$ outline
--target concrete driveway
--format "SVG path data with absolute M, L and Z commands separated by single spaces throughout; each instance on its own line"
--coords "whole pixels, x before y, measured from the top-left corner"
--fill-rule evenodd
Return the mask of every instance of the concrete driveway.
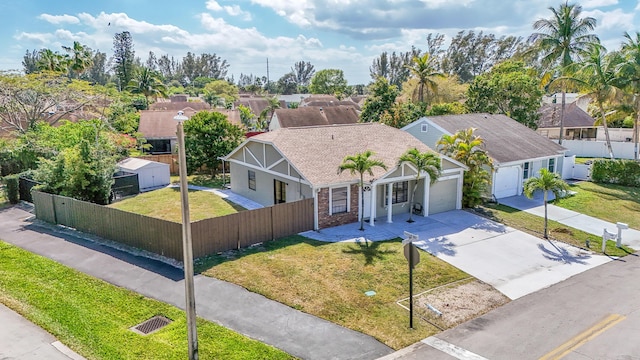
M 404 236 L 403 232 L 407 231 L 419 235 L 419 241 L 414 243 L 420 248 L 477 278 L 491 285 L 511 299 L 516 299 L 552 285 L 584 271 L 610 261 L 609 257 L 593 254 L 587 251 L 562 243 L 544 240 L 501 224 L 462 210 L 456 210 L 426 217 L 413 217 L 416 221 L 412 223 L 406 223 L 408 215 L 401 215 L 393 218 L 393 224 L 380 219 L 374 227 L 365 224 L 365 231 L 358 231 L 359 224 L 350 224 L 338 227 L 302 233 L 303 236 L 323 241 L 357 241 L 365 238 L 372 241 L 385 240 Z

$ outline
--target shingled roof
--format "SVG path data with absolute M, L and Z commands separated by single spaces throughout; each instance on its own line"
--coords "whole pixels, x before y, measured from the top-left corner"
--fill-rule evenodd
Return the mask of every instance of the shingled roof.
M 177 115 L 177 111 L 163 111 L 143 110 L 140 114 L 139 132 L 147 139 L 165 139 L 176 138 L 176 122 L 173 118 Z M 240 116 L 238 110 L 219 109 L 209 110 L 210 111 L 215 111 L 226 115 L 228 120 L 233 124 L 241 126 Z M 198 112 L 190 107 L 177 110 L 179 111 L 183 111 L 185 116 L 190 118 Z
M 358 115 L 353 107 L 345 106 L 321 107 L 315 107 L 310 106 L 293 109 L 277 109 L 275 113 L 280 127 L 285 128 L 291 127 L 314 126 L 345 124 L 352 124 L 357 123 L 359 119 Z
M 490 156 L 497 164 L 521 161 L 530 159 L 556 156 L 567 149 L 550 140 L 538 134 L 533 130 L 505 115 L 497 114 L 476 113 L 474 114 L 446 115 L 442 116 L 430 116 L 426 118 L 452 135 L 461 129 L 476 128 L 475 134 L 479 136 L 485 140 L 485 148 Z
M 586 112 L 579 107 L 576 102 L 565 104 L 564 120 L 563 125 L 566 128 L 577 128 L 594 127 L 595 120 Z M 538 128 L 556 128 L 560 126 L 561 104 L 545 104 L 539 109 L 540 117 L 537 122 Z
M 204 102 L 200 102 L 194 101 L 192 102 L 186 101 L 184 102 L 159 102 L 153 103 L 149 105 L 149 110 L 153 110 L 162 111 L 160 110 L 169 111 L 176 111 L 181 110 L 185 108 L 190 108 L 196 110 L 208 110 L 212 108 L 208 103 Z
M 351 175 L 348 171 L 338 174 L 337 170 L 345 157 L 369 150 L 374 152 L 372 158 L 382 161 L 390 171 L 396 166 L 399 158 L 406 150 L 414 147 L 423 152 L 431 149 L 407 132 L 380 123 L 360 123 L 344 125 L 291 128 L 282 128 L 252 137 L 249 141 L 257 141 L 273 145 L 297 170 L 305 179 L 315 186 L 326 186 L 331 184 L 348 183 L 359 179 L 359 175 Z M 387 171 L 375 167 L 373 178 L 381 178 Z M 369 180 L 370 176 L 366 175 L 365 179 Z

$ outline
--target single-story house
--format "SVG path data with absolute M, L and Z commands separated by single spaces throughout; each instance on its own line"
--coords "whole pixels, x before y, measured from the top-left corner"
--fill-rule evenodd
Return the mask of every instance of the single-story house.
M 174 153 L 177 142 L 177 121 L 173 119 L 178 113 L 178 111 L 182 111 L 184 116 L 189 118 L 196 114 L 198 111 L 192 108 L 189 107 L 178 110 L 144 110 L 140 112 L 140 121 L 138 130 L 147 141 L 147 144 L 151 145 L 151 149 L 145 150 L 153 154 L 157 154 Z M 214 111 L 224 114 L 231 123 L 242 126 L 238 110 L 222 109 L 217 108 L 209 110 L 201 110 L 204 111 Z
M 393 215 L 409 212 L 409 196 L 415 182 L 417 170 L 407 163 L 398 165 L 398 160 L 405 151 L 414 147 L 423 152 L 433 150 L 407 132 L 378 123 L 361 123 L 344 125 L 286 128 L 281 128 L 249 138 L 224 158 L 230 164 L 231 184 L 232 191 L 266 206 L 309 198 L 314 198 L 314 229 L 319 229 L 358 221 L 362 216 L 373 226 L 375 217 L 385 216 L 387 222 L 391 222 Z M 458 162 L 441 155 L 443 172 L 432 186 L 425 173 L 420 174 L 415 201 L 421 204 L 423 216 L 461 208 L 463 171 L 467 168 Z M 375 152 L 372 158 L 381 161 L 388 167 L 386 171 L 380 168 L 373 169 L 373 176 L 365 175 L 364 207 L 360 207 L 359 175 L 352 175 L 347 171 L 338 174 L 338 168 L 346 156 L 354 155 L 367 150 Z
M 170 185 L 170 168 L 169 164 L 162 163 L 138 158 L 128 158 L 121 161 L 117 164 L 119 171 L 137 174 L 138 176 L 138 182 L 140 191 L 143 191 Z
M 594 119 L 575 102 L 565 104 L 563 127 L 564 132 L 563 139 L 570 140 L 587 140 L 596 141 L 598 130 Z M 561 104 L 555 103 L 550 104 L 543 104 L 538 111 L 540 115 L 539 119 L 536 123 L 538 127 L 536 131 L 541 135 L 550 139 L 559 139 L 560 132 Z
M 303 99 L 300 103 L 299 107 L 315 106 L 316 107 L 325 107 L 323 108 L 338 106 L 347 106 L 352 107 L 359 113 L 361 110 L 361 105 L 357 102 L 352 99 L 353 98 L 348 98 L 341 100 L 332 95 L 313 95 Z
M 359 117 L 353 106 L 341 106 L 323 107 L 319 107 L 311 106 L 292 109 L 276 109 L 269 125 L 269 132 L 279 128 L 293 127 L 312 126 L 334 125 L 339 124 L 354 124 L 359 121 Z
M 540 135 L 533 130 L 505 115 L 497 114 L 476 113 L 470 114 L 435 116 L 423 117 L 401 129 L 413 135 L 432 148 L 437 149 L 437 142 L 444 134 L 453 135 L 458 131 L 470 128 L 476 128 L 474 134 L 480 136 L 485 141 L 485 149 L 493 162 L 494 168 L 492 175 L 491 193 L 496 199 L 522 194 L 524 180 L 530 177 L 536 176 L 541 168 L 546 168 L 550 171 L 562 173 L 562 163 L 566 149 L 554 142 Z

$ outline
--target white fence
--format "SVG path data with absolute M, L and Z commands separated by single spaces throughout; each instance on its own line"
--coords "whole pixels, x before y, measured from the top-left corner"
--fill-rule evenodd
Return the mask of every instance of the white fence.
M 605 141 L 593 141 L 571 140 L 563 140 L 562 146 L 568 149 L 566 155 L 570 156 L 574 155 L 580 157 L 584 157 L 609 158 L 609 152 Z M 615 158 L 620 159 L 634 159 L 634 150 L 635 144 L 631 142 L 611 142 L 612 147 Z
M 576 164 L 575 161 L 576 155 L 564 157 L 563 162 L 562 175 L 562 179 L 566 179 L 585 180 L 590 181 L 591 171 L 591 165 L 580 164 Z

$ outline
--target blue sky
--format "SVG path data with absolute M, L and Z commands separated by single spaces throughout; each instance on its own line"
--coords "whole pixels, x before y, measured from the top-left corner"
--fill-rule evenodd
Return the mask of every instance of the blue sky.
M 21 62 L 26 50 L 46 48 L 62 52 L 61 46 L 68 46 L 77 41 L 111 55 L 113 34 L 127 30 L 132 34 L 136 55 L 144 61 L 151 50 L 158 56 L 165 53 L 181 59 L 188 51 L 195 53 L 215 53 L 230 63 L 229 74 L 237 79 L 240 73 L 265 76 L 269 59 L 270 80 L 276 80 L 290 70 L 295 62 L 302 60 L 311 62 L 317 70 L 329 68 L 341 68 L 350 84 L 369 83 L 369 68 L 373 59 L 383 51 L 409 51 L 412 45 L 424 50 L 426 34 L 441 33 L 447 36 L 446 44 L 459 30 L 474 30 L 501 35 L 529 36 L 534 20 L 550 17 L 549 6 L 558 7 L 560 0 L 342 0 L 171 0 L 1 0 L 0 13 L 4 15 L 0 27 L 0 70 L 21 69 Z M 617 49 L 623 40 L 622 33 L 640 31 L 640 0 L 584 0 L 578 2 L 583 8 L 583 15 L 597 18 L 596 32 L 609 50 Z

